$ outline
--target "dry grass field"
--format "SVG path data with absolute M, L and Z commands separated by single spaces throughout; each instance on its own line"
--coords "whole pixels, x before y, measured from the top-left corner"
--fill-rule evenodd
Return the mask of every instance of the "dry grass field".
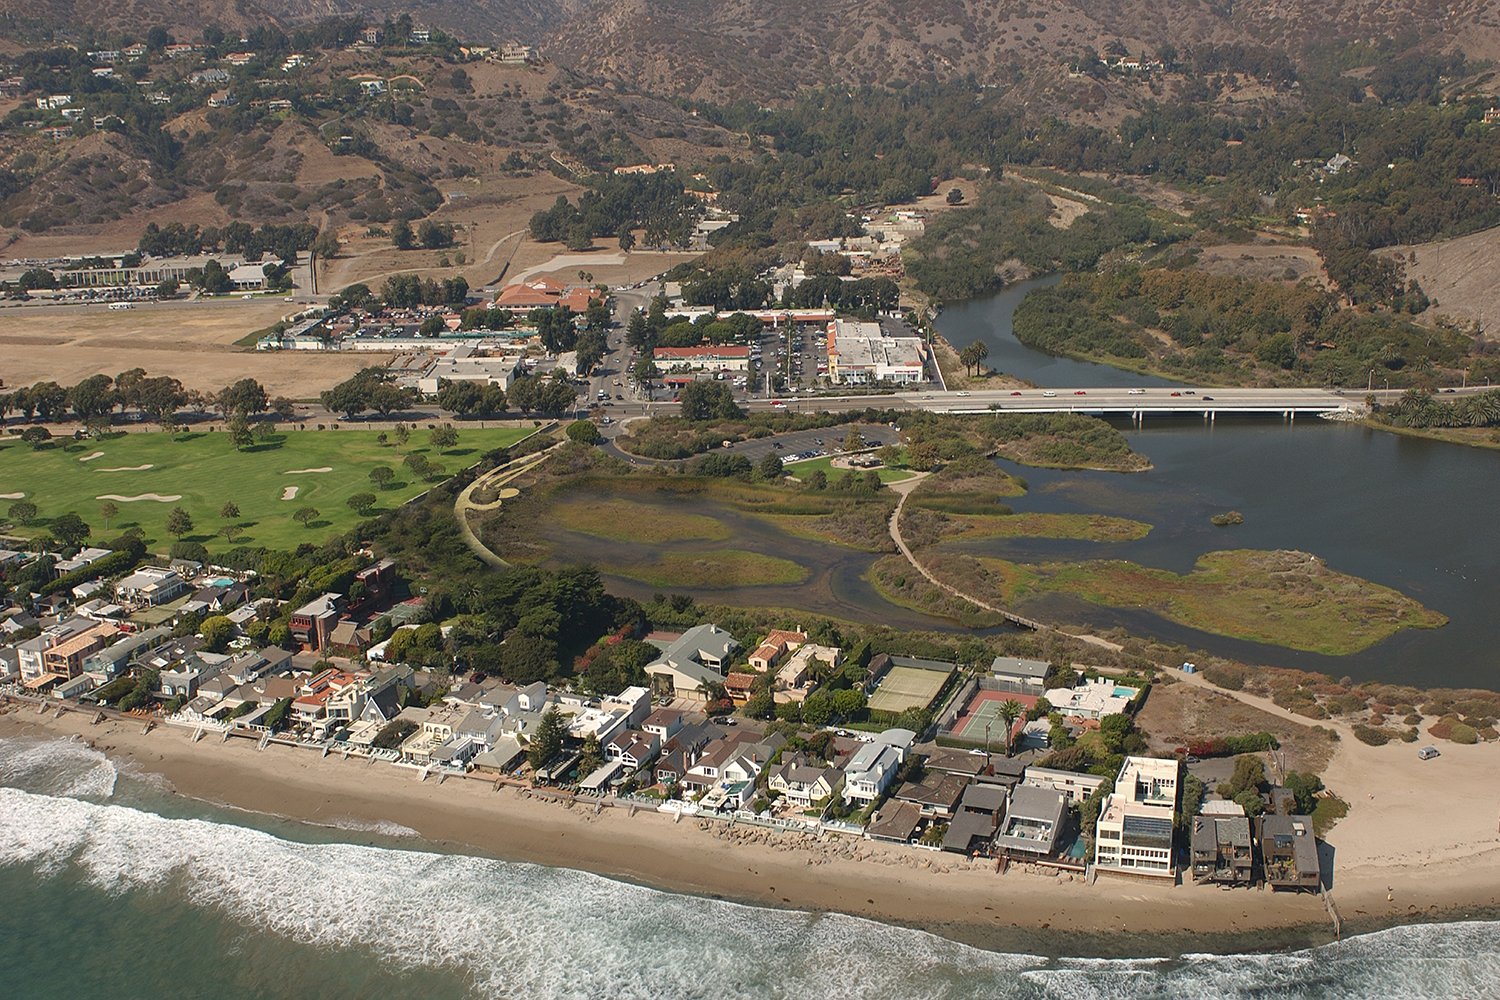
M 1423 318 L 1445 315 L 1464 322 L 1482 320 L 1485 312 L 1495 315 L 1495 289 L 1500 286 L 1500 226 L 1456 239 L 1419 245 L 1395 247 L 1390 252 L 1407 259 L 1407 277 L 1416 279 L 1435 304 Z
M 233 342 L 282 318 L 292 307 L 279 299 L 229 300 L 138 305 L 132 310 L 111 310 L 103 305 L 25 306 L 0 309 L 0 377 L 8 387 L 50 379 L 66 386 L 97 373 L 112 375 L 139 366 L 152 374 L 177 377 L 187 388 L 213 390 L 245 376 L 258 379 L 271 395 L 309 398 L 368 364 L 384 363 L 385 355 L 299 352 L 296 357 L 234 349 Z

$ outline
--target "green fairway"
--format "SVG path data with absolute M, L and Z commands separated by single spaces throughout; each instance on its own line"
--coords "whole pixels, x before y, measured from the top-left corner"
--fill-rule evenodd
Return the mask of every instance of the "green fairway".
M 174 443 L 165 433 L 124 433 L 96 441 L 57 443 L 38 452 L 12 436 L 0 439 L 0 495 L 23 493 L 38 508 L 38 519 L 30 527 L 15 525 L 15 534 L 45 535 L 49 520 L 71 510 L 91 525 L 93 539 L 112 537 L 139 524 L 154 550 L 163 551 L 175 540 L 165 529 L 168 512 L 179 505 L 191 515 L 193 527 L 184 537 L 219 552 L 242 544 L 290 550 L 303 542 L 319 542 L 354 526 L 364 518 L 346 504 L 357 493 L 375 493 L 377 501 L 372 513 L 388 510 L 431 487 L 402 464 L 411 453 L 441 464 L 450 475 L 477 462 L 484 452 L 515 443 L 532 432 L 532 428 L 458 429 L 459 443 L 440 456 L 428 441 L 429 431 L 425 426 L 414 429 L 399 456 L 392 445 L 379 445 L 376 431 L 296 431 L 273 435 L 268 441 L 236 451 L 227 432 L 181 434 Z M 243 527 L 232 543 L 219 532 L 228 522 L 219 515 L 227 501 L 239 507 L 240 515 L 231 522 Z M 106 530 L 99 497 L 135 498 L 152 495 L 171 499 L 113 499 L 119 511 Z M 389 489 L 380 490 L 368 478 L 374 466 L 386 466 L 395 474 Z M 303 508 L 316 508 L 317 514 L 304 528 L 292 515 Z M 16 498 L 0 499 L 0 515 Z

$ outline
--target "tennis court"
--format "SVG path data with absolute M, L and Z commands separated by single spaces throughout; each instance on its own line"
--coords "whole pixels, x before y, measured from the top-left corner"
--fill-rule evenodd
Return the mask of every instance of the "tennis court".
M 910 708 L 927 708 L 941 690 L 949 675 L 940 671 L 893 665 L 883 677 L 874 693 L 869 698 L 868 707 L 872 710 L 897 714 Z
M 990 740 L 1003 742 L 1006 726 L 999 714 L 999 707 L 1008 700 L 1014 699 L 1026 709 L 1035 703 L 1036 697 L 994 691 L 978 690 L 973 695 L 963 711 L 955 721 L 950 731 L 953 736 L 967 741 L 982 742 L 985 738 L 985 727 L 990 726 Z

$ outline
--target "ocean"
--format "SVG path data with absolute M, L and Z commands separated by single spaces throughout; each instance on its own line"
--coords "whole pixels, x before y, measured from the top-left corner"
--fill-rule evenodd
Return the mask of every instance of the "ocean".
M 321 827 L 219 809 L 171 795 L 145 774 L 124 771 L 76 739 L 0 739 L 0 996 L 15 998 L 375 998 L 580 998 L 759 1000 L 998 1000 L 1002 998 L 1500 998 L 1500 924 L 1480 921 L 1398 927 L 1312 949 L 1248 954 L 1186 954 L 1152 958 L 1089 958 L 987 951 L 921 931 L 845 916 L 770 909 L 661 891 L 581 872 L 438 851 L 401 827 Z

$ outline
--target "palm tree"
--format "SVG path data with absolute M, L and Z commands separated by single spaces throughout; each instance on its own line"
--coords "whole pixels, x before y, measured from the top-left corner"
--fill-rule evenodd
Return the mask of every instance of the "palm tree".
M 1011 756 L 1011 734 L 1014 723 L 1024 712 L 1022 705 L 1015 699 L 1008 699 L 998 707 L 998 714 L 1004 721 L 1006 726 L 1005 737 L 1006 757 Z

